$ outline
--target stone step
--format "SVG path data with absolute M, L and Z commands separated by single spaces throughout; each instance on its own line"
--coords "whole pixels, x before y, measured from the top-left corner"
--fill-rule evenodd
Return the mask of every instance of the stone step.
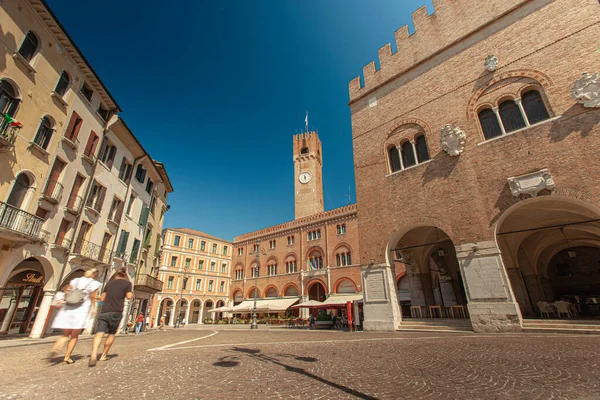
M 600 334 L 600 320 L 523 320 L 523 328 L 524 332 L 532 333 L 552 333 L 550 332 L 559 333 L 585 333 Z
M 595 329 L 577 328 L 538 328 L 524 327 L 523 330 L 524 333 L 551 333 L 574 334 L 592 334 L 596 335 L 600 334 L 600 329 L 596 328 Z
M 466 326 L 471 327 L 470 319 L 417 319 L 407 318 L 403 320 L 402 324 L 417 325 L 425 325 L 430 326 L 434 325 L 449 326 Z
M 395 330 L 397 331 L 411 331 L 416 332 L 414 331 L 423 332 L 472 332 L 472 328 L 470 327 L 443 326 L 433 326 L 411 325 L 402 325 Z
M 586 320 L 564 319 L 523 319 L 523 325 L 529 325 L 533 324 L 538 325 L 554 325 L 558 324 L 563 325 L 565 324 L 570 325 L 585 325 L 600 326 L 600 320 Z
M 398 329 L 401 331 L 427 331 L 450 332 L 472 332 L 472 326 L 469 319 L 407 319 L 403 320 Z

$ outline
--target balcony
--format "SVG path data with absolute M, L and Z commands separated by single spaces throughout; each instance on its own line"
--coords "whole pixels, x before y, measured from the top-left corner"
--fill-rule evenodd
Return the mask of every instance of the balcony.
M 75 247 L 74 253 L 82 257 L 83 258 L 98 262 L 107 265 L 111 263 L 113 256 L 113 252 L 107 248 L 101 246 L 86 240 L 80 240 Z
M 57 248 L 60 249 L 67 251 L 69 250 L 72 244 L 72 240 L 62 237 L 57 236 L 53 245 L 53 248 Z
M 74 150 L 76 150 L 79 146 L 79 141 L 76 137 L 64 135 L 62 138 L 62 141 Z
M 71 195 L 67 203 L 66 210 L 68 212 L 74 215 L 78 215 L 81 211 L 83 204 L 83 199 L 81 196 L 77 195 Z
M 135 283 L 134 289 L 139 291 L 152 293 L 161 292 L 163 287 L 163 282 L 147 274 L 141 274 L 136 278 Z
M 3 119 L 1 119 L 0 126 L 0 147 L 13 147 L 19 130 L 21 126 L 11 126 L 11 124 Z M 0 118 L 3 116 L 0 114 Z
M 53 180 L 48 180 L 44 191 L 42 195 L 42 199 L 54 204 L 56 204 L 61 201 L 63 190 L 63 186 L 60 182 Z
M 95 197 L 89 197 L 89 198 L 86 204 L 86 208 L 99 215 L 100 214 L 102 209 L 103 201 L 104 200 L 102 196 L 97 196 Z
M 10 205 L 0 201 L 0 231 L 6 235 L 7 234 L 12 238 L 17 237 L 26 238 L 32 240 L 44 240 L 45 236 L 45 231 L 42 230 L 42 226 L 45 221 L 41 218 Z

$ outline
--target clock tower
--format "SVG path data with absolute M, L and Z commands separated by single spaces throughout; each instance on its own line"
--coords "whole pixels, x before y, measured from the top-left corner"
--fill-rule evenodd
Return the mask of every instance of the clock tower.
M 293 143 L 294 177 L 295 181 L 294 187 L 295 191 L 295 219 L 324 212 L 322 169 L 322 159 L 321 142 L 316 132 L 310 132 L 295 135 L 294 134 Z

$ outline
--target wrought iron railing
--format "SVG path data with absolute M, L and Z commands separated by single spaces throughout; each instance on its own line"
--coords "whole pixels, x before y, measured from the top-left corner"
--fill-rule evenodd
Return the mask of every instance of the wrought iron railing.
M 79 214 L 81 211 L 83 203 L 83 199 L 81 196 L 77 195 L 71 195 L 71 196 L 68 201 L 66 206 L 68 210 L 75 214 Z
M 20 128 L 20 126 L 12 126 L 10 122 L 8 122 L 4 119 L 2 114 L 0 114 L 0 143 L 5 142 L 11 145 L 15 143 L 18 131 Z
M 139 286 L 143 286 L 151 288 L 159 292 L 162 291 L 163 286 L 163 282 L 147 274 L 142 274 L 137 277 L 135 281 L 135 285 Z
M 41 230 L 44 220 L 41 218 L 10 205 L 0 201 L 0 227 L 35 239 L 41 239 Z
M 113 256 L 113 252 L 107 248 L 101 246 L 86 240 L 80 240 L 75 247 L 74 253 L 86 258 L 100 262 L 104 264 L 110 264 Z
M 48 180 L 44 192 L 44 198 L 52 202 L 57 203 L 61 201 L 63 190 L 63 186 L 60 182 L 53 180 Z

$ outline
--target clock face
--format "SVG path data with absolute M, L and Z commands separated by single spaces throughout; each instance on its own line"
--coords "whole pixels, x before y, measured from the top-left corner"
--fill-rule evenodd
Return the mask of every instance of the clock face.
M 312 176 L 309 172 L 304 172 L 299 175 L 299 182 L 303 184 L 305 184 L 309 182 L 311 180 Z

